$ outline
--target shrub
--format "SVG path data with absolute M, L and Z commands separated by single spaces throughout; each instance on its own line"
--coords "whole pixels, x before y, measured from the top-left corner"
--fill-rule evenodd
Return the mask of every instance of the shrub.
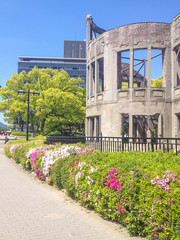
M 74 197 L 86 207 L 93 209 L 101 214 L 106 218 L 117 221 L 126 226 L 132 235 L 139 235 L 144 236 L 150 239 L 179 239 L 179 226 L 180 228 L 179 218 L 180 206 L 179 208 L 180 194 L 179 185 L 180 183 L 178 175 L 180 171 L 179 162 L 180 156 L 176 156 L 172 153 L 165 153 L 160 152 L 154 153 L 141 153 L 137 152 L 129 153 L 97 153 L 93 154 L 88 154 L 80 156 L 69 157 L 63 160 L 58 160 L 52 170 L 52 177 L 56 185 L 60 188 L 66 188 L 69 195 Z
M 26 136 L 26 132 L 12 132 L 11 135 L 16 136 Z M 31 136 L 31 133 L 28 133 L 28 136 Z
M 111 219 L 120 223 L 127 227 L 131 235 L 139 235 L 151 239 L 169 240 L 171 239 L 178 240 L 180 237 L 180 223 L 179 219 L 180 205 L 180 180 L 179 176 L 180 170 L 180 155 L 176 156 L 173 152 L 165 153 L 160 151 L 156 152 L 118 152 L 120 153 L 96 152 L 91 147 L 62 145 L 51 146 L 43 145 L 41 141 L 37 142 L 31 142 L 6 144 L 5 151 L 8 156 L 13 157 L 18 162 L 23 163 L 25 168 L 30 167 L 41 180 L 45 180 L 52 184 L 56 185 L 59 189 L 65 188 L 70 196 L 78 200 L 85 207 L 92 209 L 101 214 L 104 218 Z

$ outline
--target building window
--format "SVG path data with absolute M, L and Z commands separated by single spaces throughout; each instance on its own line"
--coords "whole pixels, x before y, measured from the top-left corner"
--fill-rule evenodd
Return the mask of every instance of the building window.
M 146 115 L 139 115 L 137 116 L 133 116 L 133 137 L 145 138 L 149 137 L 153 138 L 158 136 L 158 116 L 156 115 L 144 116 Z
M 179 138 L 180 138 L 180 114 L 178 114 L 180 113 L 176 114 L 177 124 L 176 137 Z
M 117 84 L 117 88 L 120 89 L 129 88 L 130 86 L 130 68 L 132 68 L 132 87 L 135 88 L 143 88 L 147 87 L 148 71 L 148 51 L 147 49 L 143 49 L 139 50 L 134 49 L 132 52 L 133 53 L 132 66 L 130 64 L 130 51 L 126 51 L 118 52 L 117 57 L 118 80 Z M 150 53 L 151 55 L 149 62 L 150 60 L 151 72 L 150 70 L 151 80 L 151 87 L 162 87 L 162 63 L 163 63 L 162 59 L 163 51 L 158 49 L 151 49 Z
M 162 87 L 163 85 L 163 62 L 164 50 L 158 49 L 151 49 L 151 87 Z
M 130 51 L 125 51 L 121 52 L 118 52 L 117 57 L 117 66 L 118 76 L 117 87 L 118 89 L 122 89 L 129 88 L 129 83 L 130 67 Z
M 175 74 L 176 78 L 177 86 L 180 86 L 180 47 L 176 49 L 175 50 Z
M 98 65 L 98 83 L 97 92 L 103 92 L 104 90 L 104 58 L 102 58 L 97 61 Z
M 122 137 L 129 137 L 129 115 L 127 114 L 122 114 Z
M 91 65 L 91 72 L 90 87 L 90 94 L 91 96 L 95 94 L 95 63 L 94 61 Z
M 143 49 L 139 50 L 134 50 L 133 59 L 133 88 L 146 87 L 147 87 L 147 76 L 148 68 L 147 70 L 148 58 L 148 54 L 147 49 Z
M 89 124 L 89 128 L 88 133 L 91 135 L 89 136 L 96 137 L 100 136 L 101 130 L 101 123 L 100 116 L 92 116 L 94 117 L 90 117 L 88 118 Z

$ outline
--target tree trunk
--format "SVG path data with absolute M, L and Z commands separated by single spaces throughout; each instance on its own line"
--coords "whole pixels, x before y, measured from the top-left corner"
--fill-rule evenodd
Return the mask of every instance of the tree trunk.
M 42 120 L 41 128 L 41 132 L 43 132 L 45 124 L 45 119 Z

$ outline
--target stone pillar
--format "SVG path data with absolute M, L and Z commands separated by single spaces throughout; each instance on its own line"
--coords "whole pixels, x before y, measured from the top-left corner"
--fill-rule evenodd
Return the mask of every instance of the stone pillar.
M 121 89 L 122 87 L 122 80 L 121 65 L 121 52 L 117 52 L 117 89 Z
M 119 130 L 120 128 L 119 136 L 122 137 L 122 132 L 123 128 L 122 123 L 123 125 L 123 116 L 124 115 L 120 114 L 119 121 Z
M 162 135 L 162 115 L 160 114 L 158 118 L 158 137 L 160 138 L 164 137 Z
M 151 97 L 151 47 L 149 44 L 148 49 L 148 54 L 147 69 L 148 67 L 147 72 L 147 101 L 148 101 L 152 100 L 150 99 Z
M 96 34 L 93 30 L 93 39 L 97 38 L 96 37 Z
M 147 83 L 147 87 L 150 88 L 151 86 L 151 46 L 148 46 L 148 77 L 147 75 L 148 78 Z
M 133 115 L 131 114 L 129 114 L 129 137 L 133 137 Z
M 133 88 L 133 72 L 134 58 L 134 52 L 133 48 L 130 48 L 130 69 L 129 76 L 130 74 L 129 83 L 129 88 Z
M 89 130 L 89 126 L 90 128 L 89 123 L 89 118 L 86 118 L 86 121 L 85 126 L 86 126 L 85 130 L 86 132 L 85 131 L 87 137 L 88 136 L 90 135 Z
M 86 98 L 89 98 L 90 94 L 89 93 L 89 65 L 87 65 L 86 70 Z
M 88 136 L 88 118 L 86 118 L 85 121 L 85 135 Z
M 150 124 L 150 120 L 151 116 L 147 116 L 148 128 L 147 133 L 146 131 L 147 138 L 150 138 L 151 137 Z
M 91 39 L 92 41 L 92 26 L 91 28 L 92 20 L 92 15 L 90 14 L 89 13 L 86 17 L 86 29 L 87 27 L 86 32 L 87 34 L 86 39 L 87 47 L 89 42 Z
M 89 118 L 89 135 L 92 136 L 93 136 L 93 122 L 92 118 Z
M 90 63 L 89 68 L 89 97 L 93 96 L 92 95 L 92 88 L 93 90 L 92 83 L 93 85 L 92 76 L 92 66 Z
M 133 73 L 134 65 L 133 67 L 134 63 L 134 51 L 132 47 L 130 49 L 130 64 L 129 77 L 130 75 L 129 80 L 129 100 L 132 101 L 133 97 Z
M 95 81 L 94 85 L 95 83 L 94 90 L 94 96 L 96 96 L 98 91 L 98 86 L 97 86 L 99 81 L 98 80 L 98 69 L 97 54 L 97 45 L 96 43 L 95 52 Z
M 96 93 L 99 93 L 99 61 L 96 60 L 97 64 L 95 65 L 97 66 L 96 69 L 97 69 L 96 72 Z
M 97 135 L 97 128 L 96 127 L 97 123 L 97 119 L 98 118 L 94 117 L 94 131 L 93 136 L 96 137 Z

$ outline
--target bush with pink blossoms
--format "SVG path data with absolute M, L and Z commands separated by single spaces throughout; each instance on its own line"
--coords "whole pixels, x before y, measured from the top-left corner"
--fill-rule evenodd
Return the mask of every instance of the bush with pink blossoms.
M 63 161 L 57 161 L 53 169 L 54 179 L 55 184 L 60 188 L 66 188 L 68 194 L 78 200 L 82 205 L 99 213 L 104 217 L 120 223 L 126 227 L 132 235 L 139 235 L 151 239 L 171 240 L 172 239 L 178 240 L 180 235 L 180 224 L 179 220 L 180 204 L 179 206 L 180 198 L 180 168 L 179 164 L 180 160 L 180 155 L 177 156 L 172 153 L 153 152 L 143 153 L 139 152 L 123 153 L 103 153 L 97 152 L 93 154 L 86 154 L 82 156 L 68 158 Z
M 51 169 L 55 162 L 59 159 L 65 158 L 71 155 L 72 156 L 77 154 L 80 155 L 86 154 L 91 151 L 92 152 L 96 151 L 94 149 L 88 146 L 80 145 L 82 146 L 72 145 L 55 145 L 49 146 L 40 144 L 40 146 L 37 145 L 33 142 L 29 141 L 28 143 L 22 143 L 14 144 L 16 143 L 11 144 L 9 143 L 6 147 L 5 152 L 6 150 L 6 155 L 13 158 L 18 163 L 19 163 L 26 169 L 34 172 L 34 173 L 39 179 L 45 181 L 43 180 L 49 181 L 49 173 Z
M 145 237 L 149 239 L 168 240 L 179 240 L 180 238 L 180 178 L 180 154 L 176 156 L 173 152 L 165 153 L 159 152 L 137 152 L 101 153 L 88 147 L 83 148 L 75 145 L 72 147 L 68 145 L 60 146 L 50 146 L 50 148 L 44 145 L 38 146 L 34 143 L 26 143 L 15 147 L 10 145 L 6 146 L 6 153 L 22 164 L 26 168 L 29 163 L 29 168 L 37 172 L 37 176 L 42 180 L 46 179 L 59 188 L 65 188 L 68 194 L 79 201 L 82 205 L 99 213 L 105 218 L 118 222 L 127 228 L 131 235 L 137 235 Z

